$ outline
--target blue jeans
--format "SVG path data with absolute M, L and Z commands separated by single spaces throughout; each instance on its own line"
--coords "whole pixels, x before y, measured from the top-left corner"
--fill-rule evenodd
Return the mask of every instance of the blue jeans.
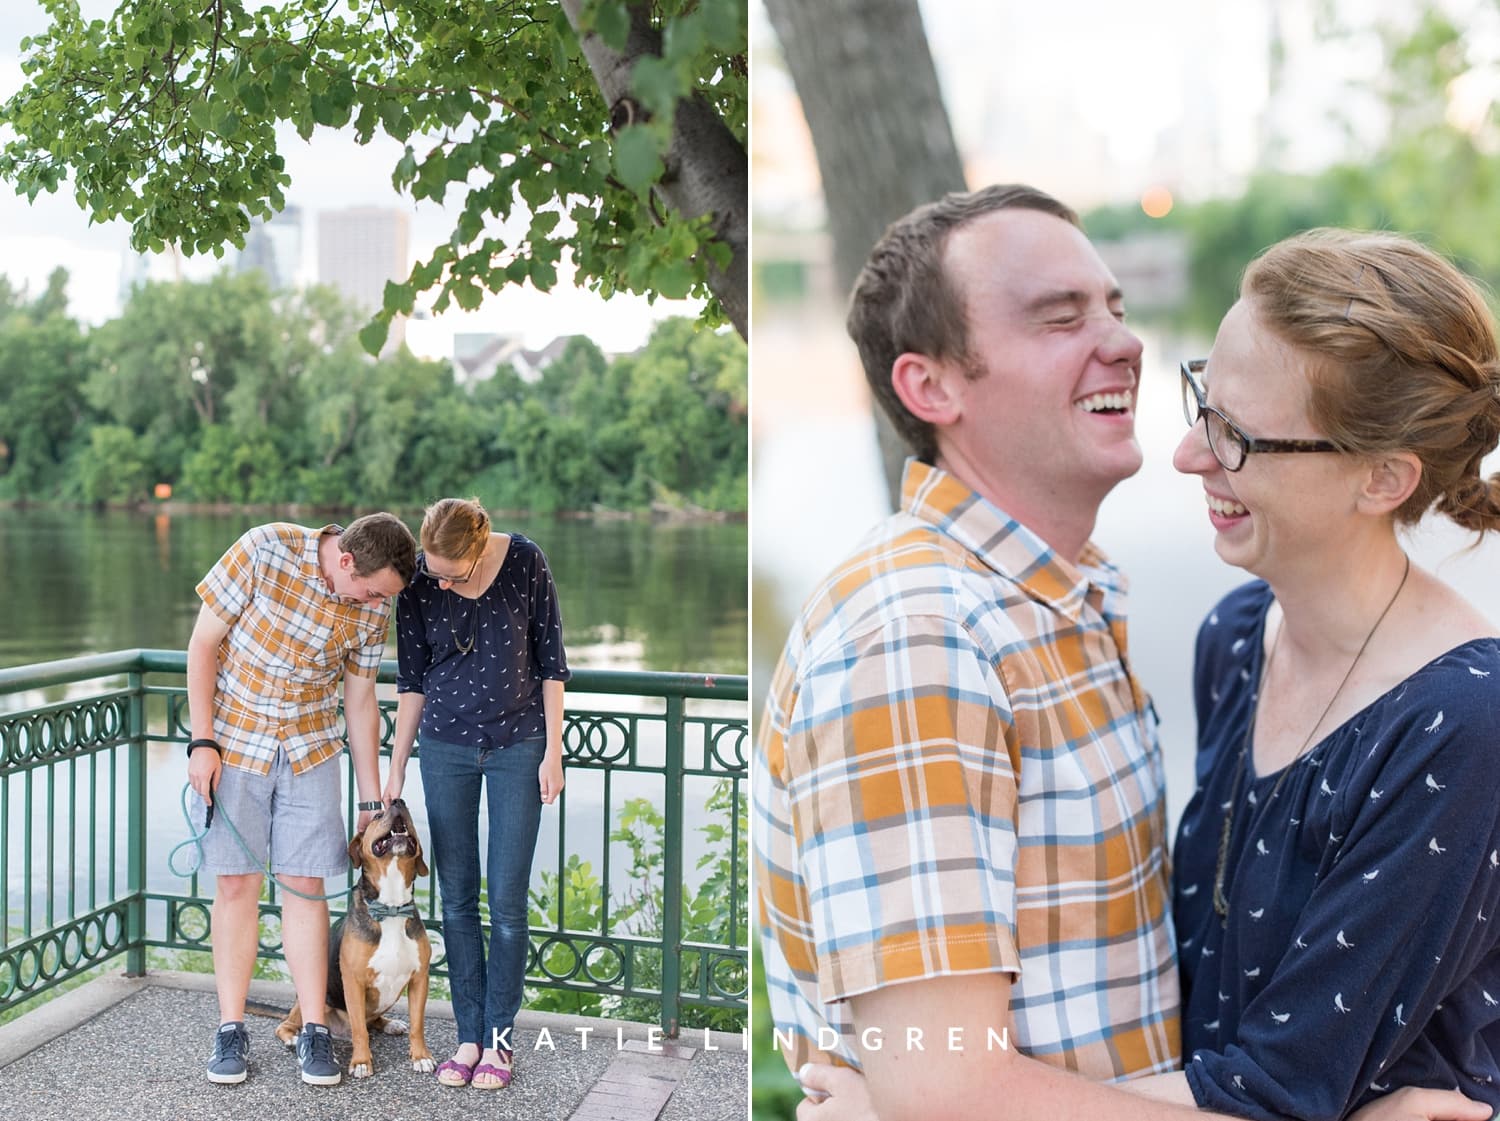
M 528 889 L 541 812 L 538 772 L 545 750 L 545 739 L 536 737 L 500 748 L 482 749 L 423 739 L 418 755 L 442 906 L 444 942 L 459 1043 L 474 1042 L 484 1047 L 514 1048 L 509 1036 L 521 1004 L 529 948 Z M 478 833 L 480 786 L 486 791 L 489 825 L 486 860 L 490 931 L 487 964 L 478 907 L 481 882 Z

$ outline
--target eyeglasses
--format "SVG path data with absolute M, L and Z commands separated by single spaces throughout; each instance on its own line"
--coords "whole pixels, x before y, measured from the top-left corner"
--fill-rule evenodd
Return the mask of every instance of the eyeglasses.
M 1195 426 L 1201 418 L 1205 423 L 1208 444 L 1217 461 L 1229 472 L 1236 472 L 1243 467 L 1246 457 L 1252 453 L 1291 453 L 1338 452 L 1342 450 L 1330 441 L 1319 439 L 1275 439 L 1251 437 L 1219 410 L 1207 405 L 1205 392 L 1195 377 L 1206 369 L 1206 358 L 1180 363 L 1184 415 L 1189 427 Z
M 470 581 L 483 558 L 483 554 L 478 557 L 467 573 L 461 577 L 432 571 L 428 564 L 426 555 L 424 553 L 419 566 L 423 574 L 434 580 L 456 585 L 464 584 Z

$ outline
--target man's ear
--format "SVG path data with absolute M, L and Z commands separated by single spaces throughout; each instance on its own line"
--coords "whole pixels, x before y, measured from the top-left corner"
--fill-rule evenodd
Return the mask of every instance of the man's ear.
M 353 571 L 355 559 L 352 553 L 340 551 L 339 560 L 339 568 L 349 571 Z
M 953 424 L 961 416 L 961 403 L 955 392 L 956 384 L 964 375 L 950 363 L 937 361 L 929 356 L 906 351 L 894 361 L 891 374 L 893 388 L 898 398 L 910 413 L 920 420 L 939 427 Z
M 1419 484 L 1422 473 L 1421 460 L 1412 452 L 1396 451 L 1371 460 L 1358 495 L 1358 506 L 1363 513 L 1384 514 L 1395 511 L 1409 498 Z

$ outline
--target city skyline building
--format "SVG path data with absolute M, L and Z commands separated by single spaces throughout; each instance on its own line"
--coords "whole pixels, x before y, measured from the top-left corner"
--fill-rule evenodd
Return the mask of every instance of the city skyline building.
M 410 271 L 409 244 L 410 216 L 404 211 L 388 207 L 357 206 L 340 209 L 319 211 L 317 221 L 317 282 L 332 286 L 362 312 L 373 313 L 383 306 L 385 284 L 389 281 L 404 282 Z M 388 350 L 398 347 L 405 337 L 406 319 L 398 316 L 392 323 L 386 346 Z
M 295 288 L 301 279 L 304 223 L 302 207 L 289 205 L 270 219 L 256 222 L 247 234 L 245 244 L 235 263 L 236 272 L 243 272 L 258 269 L 264 273 L 273 289 L 282 290 Z

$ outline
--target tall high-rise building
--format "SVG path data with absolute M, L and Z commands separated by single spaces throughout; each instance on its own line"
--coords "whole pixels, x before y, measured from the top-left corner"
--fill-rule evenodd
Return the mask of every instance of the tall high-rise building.
M 408 244 L 409 220 L 407 213 L 394 209 L 371 207 L 354 207 L 341 210 L 320 212 L 318 219 L 318 282 L 332 286 L 365 312 L 374 312 L 382 306 L 386 281 L 405 281 L 410 271 Z M 397 346 L 404 336 L 404 319 L 392 323 L 388 346 Z
M 246 235 L 246 243 L 236 263 L 236 271 L 259 269 L 264 273 L 273 289 L 286 289 L 295 286 L 301 262 L 303 222 L 301 209 L 296 206 L 288 206 L 268 221 L 256 222 Z

